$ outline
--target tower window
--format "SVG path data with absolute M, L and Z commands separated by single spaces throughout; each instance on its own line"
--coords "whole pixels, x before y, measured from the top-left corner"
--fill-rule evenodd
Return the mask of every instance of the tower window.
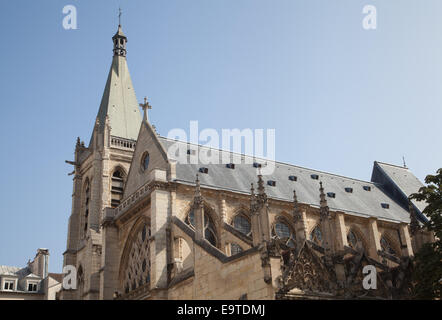
M 311 177 L 312 179 L 317 180 L 319 179 L 319 175 L 315 174 L 312 174 Z
M 121 170 L 122 169 L 116 169 L 112 175 L 111 188 L 111 207 L 115 208 L 119 205 L 121 201 L 123 196 L 124 186 L 123 174 Z
M 82 231 L 81 231 L 83 238 L 86 237 L 88 226 L 89 207 L 91 194 L 90 183 L 89 179 L 87 179 L 84 194 L 84 207 L 83 209 L 84 211 L 82 215 L 80 226 L 82 226 Z

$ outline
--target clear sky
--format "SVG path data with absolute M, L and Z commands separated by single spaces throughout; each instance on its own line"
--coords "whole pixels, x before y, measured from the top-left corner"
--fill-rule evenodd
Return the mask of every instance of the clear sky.
M 105 84 L 112 57 L 112 36 L 116 32 L 118 7 L 123 9 L 122 25 L 128 40 L 128 62 L 138 99 L 149 96 L 152 106 L 150 118 L 162 136 L 174 128 L 189 129 L 189 120 L 198 120 L 200 128 L 272 128 L 276 129 L 276 160 L 369 181 L 374 160 L 401 165 L 403 155 L 409 168 L 420 180 L 442 166 L 441 124 L 442 114 L 442 0 L 271 0 L 129 0 L 38 0 L 0 1 L 0 71 L 1 116 L 0 121 L 2 182 L 0 186 L 0 264 L 21 266 L 34 257 L 37 247 L 50 248 L 50 272 L 61 272 L 63 253 L 66 247 L 67 225 L 71 207 L 72 177 L 66 175 L 73 169 L 63 161 L 72 159 L 77 135 L 88 143 Z M 377 29 L 368 31 L 362 28 L 362 9 L 367 3 L 377 7 Z M 65 30 L 62 25 L 64 5 L 74 4 L 78 12 L 78 30 Z

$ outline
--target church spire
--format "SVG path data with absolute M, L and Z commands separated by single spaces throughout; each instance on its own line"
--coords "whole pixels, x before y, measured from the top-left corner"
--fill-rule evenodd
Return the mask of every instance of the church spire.
M 105 128 L 105 121 L 108 116 L 108 124 L 111 129 L 110 136 L 133 140 L 137 140 L 138 135 L 141 122 L 141 115 L 138 101 L 136 97 L 131 78 L 127 64 L 126 53 L 126 48 L 127 38 L 123 32 L 120 23 L 117 33 L 112 37 L 113 43 L 113 58 L 97 117 L 99 121 L 99 133 L 103 133 Z

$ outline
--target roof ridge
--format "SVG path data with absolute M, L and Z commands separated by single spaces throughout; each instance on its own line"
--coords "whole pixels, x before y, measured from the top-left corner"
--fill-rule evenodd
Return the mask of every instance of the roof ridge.
M 191 145 L 217 150 L 222 152 L 226 152 L 252 158 L 259 160 L 270 161 L 274 161 L 275 163 L 306 170 L 314 171 L 318 173 L 325 174 L 337 177 L 361 182 L 366 183 L 377 186 L 379 184 L 366 180 L 359 179 L 328 172 L 319 170 L 300 166 L 280 161 L 267 159 L 236 152 L 234 151 L 230 151 L 218 148 L 206 146 L 176 139 L 172 139 L 158 135 L 159 139 L 163 139 L 172 142 L 179 142 Z
M 380 164 L 386 165 L 394 167 L 405 170 L 410 171 L 408 167 L 405 167 L 397 165 L 384 162 L 378 161 L 374 161 L 375 163 Z

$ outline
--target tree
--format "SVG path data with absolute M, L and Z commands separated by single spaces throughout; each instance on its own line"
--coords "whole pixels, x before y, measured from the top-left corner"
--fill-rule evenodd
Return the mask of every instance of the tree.
M 413 279 L 416 284 L 414 290 L 415 297 L 419 299 L 441 299 L 442 287 L 442 167 L 433 175 L 427 175 L 425 179 L 426 186 L 420 188 L 418 192 L 411 195 L 410 199 L 421 201 L 425 201 L 427 205 L 423 212 L 428 218 L 428 222 L 424 224 L 428 230 L 433 232 L 435 236 L 435 242 L 424 244 L 420 250 L 416 254 L 414 260 L 414 266 Z

